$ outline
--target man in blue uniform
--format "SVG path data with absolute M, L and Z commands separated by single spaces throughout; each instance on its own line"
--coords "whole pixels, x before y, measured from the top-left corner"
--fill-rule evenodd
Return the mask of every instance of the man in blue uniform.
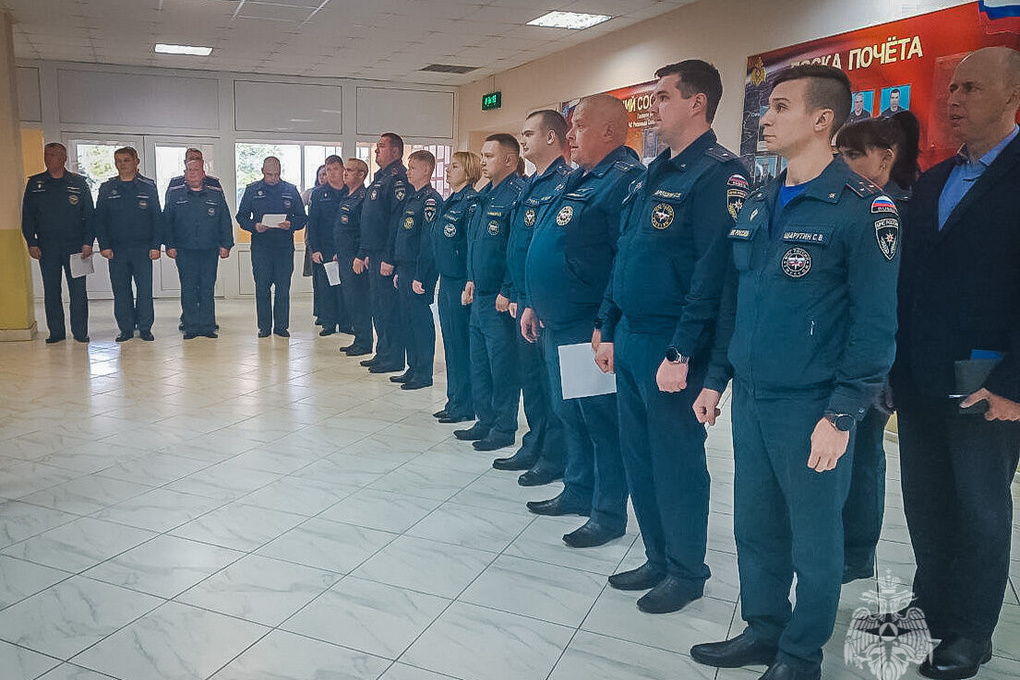
M 431 308 L 438 276 L 429 263 L 431 259 L 423 255 L 423 251 L 431 248 L 432 231 L 438 221 L 442 208 L 442 196 L 432 187 L 431 180 L 436 164 L 435 156 L 427 150 L 418 150 L 408 157 L 407 176 L 411 189 L 400 214 L 400 222 L 394 234 L 395 281 L 398 286 L 401 324 L 405 335 L 408 370 L 401 375 L 389 378 L 406 390 L 416 390 L 433 385 L 435 345 L 435 323 Z
M 341 202 L 349 191 L 343 181 L 344 169 L 343 161 L 339 156 L 331 155 L 325 159 L 327 182 L 312 191 L 308 219 L 307 246 L 312 252 L 313 272 L 320 294 L 319 318 L 322 326 L 319 336 L 334 335 L 338 330 L 341 312 L 344 308 L 342 296 L 342 285 L 331 286 L 324 265 L 335 260 L 337 251 L 337 223 Z
M 506 251 L 510 220 L 523 192 L 524 181 L 516 171 L 520 156 L 519 143 L 510 134 L 499 133 L 488 136 L 481 150 L 482 175 L 490 182 L 481 192 L 478 206 L 470 223 L 468 237 L 467 276 L 462 302 L 471 305 L 470 329 L 471 383 L 477 421 L 471 428 L 455 431 L 455 437 L 472 441 L 476 450 L 490 451 L 510 446 L 515 442 L 520 396 L 520 387 L 515 344 L 515 321 L 509 316 L 505 298 L 501 310 L 497 305 L 506 270 Z
M 358 258 L 360 246 L 362 205 L 367 192 L 364 185 L 368 172 L 368 165 L 359 159 L 350 158 L 343 169 L 343 180 L 348 192 L 342 197 L 337 214 L 336 231 L 337 254 L 336 258 L 340 265 L 341 285 L 345 306 L 350 315 L 355 338 L 352 344 L 339 348 L 349 356 L 362 356 L 372 352 L 372 327 L 369 294 L 369 277 L 366 263 Z
M 278 158 L 269 155 L 262 164 L 263 179 L 250 184 L 245 188 L 236 217 L 241 228 L 251 233 L 251 251 L 253 274 L 256 290 L 258 337 L 267 338 L 271 331 L 282 337 L 289 337 L 289 293 L 293 269 L 293 255 L 294 251 L 293 232 L 304 228 L 307 220 L 300 194 L 295 186 L 281 179 L 281 166 Z M 286 216 L 279 224 L 267 225 L 262 222 L 264 215 L 282 215 Z
M 597 362 L 604 371 L 616 373 L 621 447 L 630 492 L 648 560 L 642 567 L 610 576 L 609 585 L 622 590 L 652 589 L 636 602 L 640 610 L 656 614 L 676 611 L 701 596 L 710 573 L 706 563 L 710 483 L 705 451 L 705 426 L 697 421 L 691 405 L 702 387 L 729 256 L 726 238 L 750 186 L 739 158 L 719 145 L 711 125 L 722 95 L 722 83 L 717 69 L 702 60 L 689 60 L 660 68 L 650 110 L 654 128 L 667 148 L 629 190 L 613 272 L 596 332 Z
M 597 95 L 582 99 L 574 111 L 568 137 L 572 159 L 579 167 L 568 176 L 563 195 L 536 225 L 526 262 L 526 284 L 529 306 L 521 316 L 521 330 L 529 341 L 543 339 L 553 405 L 565 427 L 566 459 L 563 493 L 552 499 L 526 504 L 536 514 L 559 515 L 570 514 L 591 515 L 587 523 L 562 538 L 571 547 L 594 547 L 625 534 L 627 489 L 620 448 L 615 394 L 564 399 L 558 347 L 590 342 L 613 264 L 624 197 L 643 167 L 634 151 L 625 146 L 629 118 L 623 103 L 610 95 Z
M 227 258 L 234 243 L 232 222 L 222 190 L 205 183 L 204 165 L 199 159 L 186 163 L 185 184 L 168 189 L 165 210 L 167 255 L 176 261 L 181 283 L 181 299 L 185 341 L 200 336 L 217 338 L 214 307 L 214 290 L 217 272 L 218 258 Z
M 66 278 L 70 297 L 70 315 L 72 335 L 79 342 L 88 342 L 88 304 L 85 277 L 72 278 L 69 258 L 76 255 L 84 259 L 92 256 L 95 237 L 94 212 L 91 192 L 83 176 L 66 171 L 67 151 L 61 143 L 48 143 L 44 149 L 44 160 L 46 171 L 30 177 L 26 186 L 22 207 L 22 232 L 32 258 L 39 261 L 44 290 L 45 312 L 49 336 L 45 341 L 50 344 L 62 341 L 67 337 L 63 307 L 61 277 Z
M 401 205 L 409 193 L 405 168 L 402 161 L 404 147 L 402 138 L 394 133 L 384 133 L 376 143 L 375 162 L 379 168 L 367 190 L 362 206 L 359 258 L 368 266 L 371 302 L 370 307 L 377 338 L 375 357 L 361 362 L 372 373 L 400 372 L 405 367 L 405 350 L 400 325 L 397 293 L 392 280 L 394 271 L 393 256 L 390 250 L 391 235 L 397 227 Z
M 851 110 L 850 82 L 844 72 L 824 65 L 801 65 L 777 74 L 762 125 L 769 151 L 786 157 L 789 166 L 780 176 L 749 196 L 729 235 L 737 279 L 724 299 L 713 360 L 694 411 L 702 422 L 714 422 L 721 393 L 733 372 L 734 518 L 744 632 L 730 640 L 693 646 L 690 654 L 698 662 L 717 667 L 769 664 L 763 680 L 816 680 L 821 677 L 822 648 L 833 632 L 843 573 L 843 535 L 841 513 L 848 492 L 852 466 L 851 436 L 855 425 L 866 414 L 893 361 L 900 224 L 895 213 L 879 209 L 888 200 L 877 186 L 850 171 L 842 160 L 832 158 L 831 139 Z M 788 594 L 796 573 L 796 606 L 792 608 Z
M 507 249 L 507 275 L 502 294 L 508 301 L 510 317 L 518 319 L 519 313 L 528 307 L 525 282 L 525 268 L 528 249 L 536 223 L 563 192 L 570 169 L 564 157 L 570 152 L 566 143 L 567 123 L 560 113 L 549 110 L 539 110 L 528 116 L 522 128 L 521 145 L 523 156 L 535 165 L 535 174 L 528 180 L 522 200 L 513 216 Z M 518 480 L 522 486 L 542 485 L 562 477 L 565 453 L 562 424 L 552 408 L 548 377 L 540 344 L 528 342 L 520 333 L 515 333 L 524 409 L 530 430 L 522 438 L 522 447 L 512 457 L 495 459 L 493 468 L 508 470 L 525 470 Z
M 132 338 L 136 327 L 142 340 L 154 340 L 151 330 L 154 319 L 152 295 L 152 261 L 160 258 L 164 227 L 157 189 L 153 181 L 138 174 L 139 157 L 133 147 L 123 147 L 113 152 L 119 176 L 108 180 L 100 187 L 96 211 L 96 229 L 101 255 L 109 260 L 109 271 L 114 297 L 114 313 L 120 332 L 115 341 L 123 342 Z

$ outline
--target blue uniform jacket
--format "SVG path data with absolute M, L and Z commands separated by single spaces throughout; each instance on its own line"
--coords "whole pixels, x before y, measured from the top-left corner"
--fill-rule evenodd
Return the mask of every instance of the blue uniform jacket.
M 707 353 L 710 347 L 731 253 L 726 238 L 750 189 L 745 169 L 739 158 L 717 143 L 715 132 L 707 131 L 673 159 L 668 149 L 651 163 L 645 173 L 632 184 L 624 203 L 624 214 L 612 276 L 600 316 L 602 339 L 612 343 L 616 324 L 622 313 L 632 328 L 652 332 L 672 331 L 672 344 L 688 357 Z
M 900 238 L 899 221 L 894 202 L 872 183 L 850 171 L 844 162 L 837 158 L 778 215 L 774 215 L 777 197 L 786 172 L 749 196 L 729 236 L 736 273 L 735 285 L 730 285 L 720 318 L 717 342 L 705 387 L 722 391 L 731 372 L 759 397 L 796 394 L 829 395 L 828 410 L 863 418 L 882 384 L 895 356 L 896 294 Z
M 429 184 L 409 196 L 404 204 L 399 224 L 395 232 L 393 252 L 398 274 L 402 277 L 408 276 L 423 283 L 427 290 L 434 288 L 436 280 L 434 269 L 429 269 L 429 259 L 422 256 L 423 251 L 430 249 L 432 232 L 439 219 L 443 204 L 442 196 Z
M 376 172 L 372 182 L 369 186 L 362 206 L 361 225 L 362 230 L 359 257 L 364 258 L 371 251 L 381 253 L 382 261 L 393 264 L 393 253 L 390 249 L 392 242 L 392 234 L 396 226 L 396 221 L 400 214 L 401 205 L 411 191 L 406 175 L 406 167 L 398 160 Z
M 363 185 L 351 193 L 347 194 L 341 198 L 335 228 L 335 238 L 337 245 L 338 255 L 344 258 L 357 258 L 360 249 L 362 205 L 367 192 Z
M 488 185 L 479 193 L 478 206 L 470 222 L 468 233 L 467 278 L 475 283 L 476 294 L 489 295 L 500 293 L 506 275 L 506 252 L 511 218 L 524 190 L 525 180 L 515 173 L 511 173 L 495 187 Z
M 348 193 L 348 189 L 345 185 L 338 189 L 334 187 L 327 183 L 313 190 L 308 211 L 307 234 L 308 239 L 306 246 L 312 253 L 317 252 L 321 253 L 324 262 L 331 261 L 337 253 L 337 230 L 338 218 L 342 202 Z
M 528 181 L 522 199 L 512 218 L 507 251 L 507 276 L 501 293 L 522 307 L 528 307 L 525 283 L 525 271 L 527 254 L 536 224 L 552 204 L 558 200 L 566 185 L 566 179 L 572 169 L 562 157 L 558 157 L 540 176 L 534 176 Z
M 159 250 L 163 242 L 164 224 L 157 191 L 154 181 L 138 174 L 133 180 L 125 183 L 115 176 L 103 183 L 100 188 L 96 208 L 96 229 L 100 250 L 123 248 Z
M 293 233 L 305 227 L 307 220 L 303 203 L 297 189 L 294 185 L 282 180 L 272 185 L 262 180 L 250 184 L 246 187 L 238 208 L 236 218 L 241 228 L 251 233 L 252 248 L 276 248 L 294 250 Z M 288 230 L 271 228 L 261 233 L 256 232 L 255 226 L 267 214 L 285 214 L 292 227 Z
M 178 185 L 168 190 L 164 215 L 167 228 L 165 242 L 167 248 L 204 249 L 232 248 L 234 244 L 232 223 L 227 205 L 222 190 L 203 184 L 203 188 L 197 192 L 184 185 Z
M 467 185 L 447 198 L 443 206 L 442 215 L 432 230 L 427 247 L 423 244 L 419 266 L 425 275 L 432 274 L 433 277 L 440 275 L 452 279 L 466 279 L 467 239 L 468 226 L 477 208 L 479 194 L 471 185 Z
M 643 167 L 634 151 L 625 146 L 621 146 L 610 153 L 589 172 L 579 168 L 570 173 L 563 195 L 536 225 L 526 262 L 526 284 L 528 299 L 540 321 L 553 328 L 569 328 L 585 322 L 595 324 L 609 279 L 616 247 L 624 198 L 630 185 L 640 174 Z
M 28 247 L 40 247 L 45 251 L 53 250 L 53 254 L 62 256 L 81 251 L 84 245 L 91 245 L 95 239 L 95 215 L 91 193 L 85 178 L 80 175 L 66 171 L 62 178 L 56 179 L 45 172 L 31 176 L 27 182 L 22 205 L 22 232 Z
M 164 212 L 169 200 L 169 194 L 170 190 L 178 186 L 183 186 L 186 184 L 184 175 L 180 175 L 171 178 L 169 182 L 164 200 Z M 221 181 L 217 178 L 206 174 L 203 179 L 203 187 L 210 187 L 222 190 Z

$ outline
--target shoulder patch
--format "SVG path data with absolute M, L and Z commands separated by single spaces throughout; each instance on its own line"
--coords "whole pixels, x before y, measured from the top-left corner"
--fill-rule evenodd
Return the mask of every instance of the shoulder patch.
M 875 221 L 874 225 L 876 238 L 881 252 L 887 261 L 892 261 L 895 257 L 899 247 L 900 235 L 899 220 L 894 217 L 883 217 Z
M 433 222 L 437 213 L 437 201 L 431 197 L 425 200 L 423 211 L 426 221 Z
M 883 194 L 872 200 L 871 207 L 871 213 L 888 213 L 897 214 L 898 212 L 894 201 L 889 197 Z
M 737 174 L 731 174 L 727 180 L 727 186 L 729 187 L 743 189 L 747 191 L 750 187 L 749 181 L 743 175 Z

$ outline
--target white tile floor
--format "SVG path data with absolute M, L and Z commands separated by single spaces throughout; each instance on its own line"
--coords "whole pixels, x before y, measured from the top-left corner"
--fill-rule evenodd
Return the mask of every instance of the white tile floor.
M 157 301 L 156 343 L 115 344 L 110 302 L 92 303 L 91 345 L 0 344 L 0 680 L 178 680 L 327 680 L 381 678 L 385 680 L 611 680 L 685 678 L 751 680 L 759 674 L 745 670 L 715 672 L 690 661 L 689 646 L 739 633 L 738 588 L 732 531 L 732 459 L 727 423 L 710 430 L 709 449 L 713 486 L 709 563 L 714 573 L 704 598 L 672 616 L 649 616 L 635 609 L 636 595 L 607 589 L 605 576 L 644 561 L 635 522 L 624 537 L 599 549 L 571 550 L 559 538 L 581 519 L 534 517 L 523 502 L 555 496 L 559 486 L 524 490 L 514 474 L 490 469 L 491 456 L 477 453 L 429 415 L 445 402 L 441 365 L 433 390 L 405 393 L 337 352 L 342 337 L 318 338 L 309 320 L 309 298 L 296 298 L 291 339 L 255 338 L 252 301 L 218 302 L 221 338 L 184 341 L 176 331 L 178 308 L 174 301 Z M 895 445 L 890 445 L 888 508 L 878 567 L 909 583 L 913 560 L 902 516 Z M 996 656 L 981 677 L 1020 678 L 1020 605 L 1012 584 L 995 640 Z M 843 646 L 852 613 L 874 581 L 846 587 L 836 632 L 826 651 L 827 679 L 874 677 L 843 662 Z M 1020 580 L 1020 558 L 1012 573 Z

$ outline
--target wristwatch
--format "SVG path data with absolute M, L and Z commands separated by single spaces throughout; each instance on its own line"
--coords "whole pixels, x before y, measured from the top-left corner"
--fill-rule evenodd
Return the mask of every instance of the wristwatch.
M 855 418 L 850 414 L 830 412 L 825 412 L 824 417 L 838 430 L 844 432 L 848 432 L 855 426 L 856 422 Z
M 682 354 L 678 348 L 674 346 L 669 346 L 666 351 L 665 358 L 667 362 L 674 364 L 687 364 L 689 361 L 689 357 Z

